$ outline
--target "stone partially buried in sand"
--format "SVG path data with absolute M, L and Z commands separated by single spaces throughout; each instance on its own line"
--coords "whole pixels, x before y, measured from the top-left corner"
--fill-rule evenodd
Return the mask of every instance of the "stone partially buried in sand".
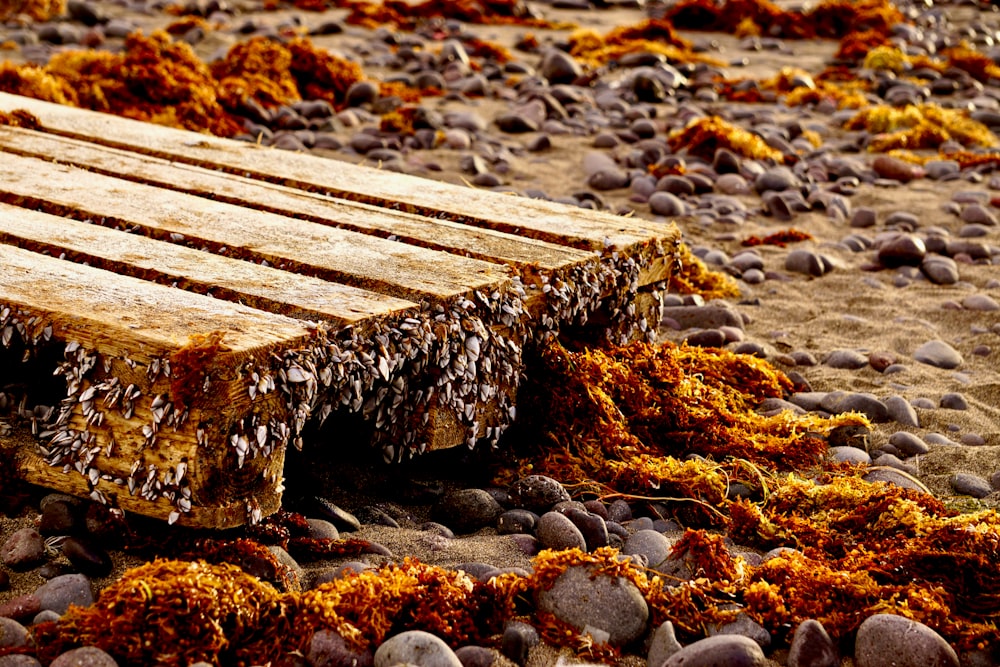
M 558 577 L 550 589 L 539 592 L 537 602 L 540 609 L 551 614 L 582 632 L 588 626 L 608 632 L 608 642 L 615 646 L 625 645 L 641 636 L 645 630 L 649 617 L 649 609 L 639 589 L 627 579 L 600 574 L 592 578 L 593 568 L 586 566 L 574 566 L 569 568 Z
M 939 368 L 948 369 L 953 369 L 958 367 L 965 361 L 960 353 L 948 344 L 940 340 L 932 340 L 923 344 L 914 352 L 913 357 L 916 361 Z
M 958 667 L 960 663 L 954 649 L 935 631 L 923 624 L 904 617 L 890 614 L 876 614 L 865 620 L 858 629 L 855 647 L 855 662 L 860 667 Z

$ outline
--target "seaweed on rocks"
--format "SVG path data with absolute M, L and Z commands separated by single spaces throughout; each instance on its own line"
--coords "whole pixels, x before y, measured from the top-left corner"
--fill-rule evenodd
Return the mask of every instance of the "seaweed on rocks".
M 711 161 L 719 148 L 726 148 L 742 156 L 760 160 L 769 160 L 779 163 L 785 162 L 785 156 L 778 150 L 769 146 L 761 137 L 735 125 L 717 116 L 708 116 L 694 119 L 683 128 L 673 132 L 668 136 L 667 141 L 671 149 L 675 152 L 685 148 L 688 153 Z
M 26 17 L 34 21 L 42 22 L 52 20 L 66 13 L 66 0 L 14 0 L 0 4 L 0 22 L 14 20 L 20 17 Z
M 878 105 L 861 110 L 845 123 L 845 129 L 854 130 L 864 129 L 874 134 L 867 148 L 873 152 L 885 152 L 897 149 L 915 150 L 924 149 L 937 149 L 946 141 L 955 141 L 965 146 L 978 146 L 992 148 L 1000 146 L 1000 141 L 985 125 L 968 117 L 967 113 L 951 109 L 946 109 L 932 103 L 909 105 L 901 108 L 885 105 Z
M 727 274 L 709 269 L 698 257 L 693 254 L 687 245 L 681 243 L 677 250 L 676 264 L 670 280 L 670 286 L 674 291 L 684 294 L 697 294 L 708 300 L 714 299 L 738 297 L 740 293 L 737 283 Z
M 812 239 L 813 238 L 810 234 L 794 228 L 789 228 L 761 237 L 754 235 L 749 236 L 740 243 L 745 247 L 750 247 L 762 245 L 774 245 L 780 247 L 784 247 L 788 244 Z

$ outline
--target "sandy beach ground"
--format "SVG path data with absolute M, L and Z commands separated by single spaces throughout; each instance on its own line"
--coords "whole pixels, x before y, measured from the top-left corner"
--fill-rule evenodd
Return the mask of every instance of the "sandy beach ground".
M 874 247 L 853 251 L 843 239 L 858 233 L 875 242 L 890 232 L 884 221 L 893 213 L 913 214 L 919 223 L 913 233 L 957 240 L 969 224 L 958 215 L 970 201 L 980 201 L 995 217 L 1000 185 L 990 170 L 964 171 L 952 179 L 919 178 L 907 183 L 890 183 L 869 177 L 875 154 L 857 149 L 857 133 L 842 126 L 851 113 L 827 108 L 737 103 L 723 99 L 669 99 L 651 106 L 658 138 L 683 125 L 680 117 L 693 107 L 737 119 L 766 116 L 772 126 L 796 122 L 816 134 L 824 147 L 854 146 L 853 152 L 829 150 L 827 158 L 847 156 L 867 170 L 847 198 L 851 211 L 845 216 L 832 216 L 822 209 L 797 212 L 787 221 L 764 212 L 761 197 L 752 191 L 733 195 L 746 209 L 728 221 L 703 215 L 689 196 L 687 213 L 668 218 L 679 226 L 687 245 L 701 254 L 712 251 L 725 267 L 743 248 L 742 241 L 795 227 L 812 237 L 785 247 L 758 246 L 764 281 L 740 282 L 741 296 L 728 301 L 744 318 L 743 343 L 754 343 L 779 370 L 799 373 L 815 392 L 867 392 L 880 399 L 898 395 L 914 405 L 918 426 L 889 421 L 875 424 L 869 449 L 878 450 L 895 432 L 908 431 L 929 442 L 929 452 L 906 459 L 918 479 L 945 503 L 965 511 L 997 507 L 998 492 L 977 499 L 956 490 L 951 480 L 957 472 L 997 483 L 1000 466 L 1000 311 L 993 307 L 1000 298 L 1000 225 L 983 224 L 981 236 L 967 239 L 983 244 L 993 261 L 956 256 L 958 280 L 951 284 L 932 284 L 914 267 L 890 268 L 878 264 Z M 494 189 L 519 193 L 535 189 L 556 200 L 588 191 L 599 197 L 605 208 L 668 223 L 637 196 L 635 186 L 598 191 L 587 186 L 592 155 L 599 152 L 623 165 L 633 147 L 625 140 L 610 148 L 595 148 L 595 133 L 546 133 L 552 147 L 532 152 L 526 146 L 541 133 L 509 134 L 499 131 L 492 121 L 517 102 L 514 93 L 495 92 L 484 97 L 454 95 L 423 100 L 422 105 L 441 113 L 472 113 L 488 126 L 463 148 L 441 147 L 404 153 L 390 168 L 471 187 L 473 175 L 463 167 L 473 154 L 485 159 L 499 182 Z M 355 536 L 381 543 L 397 556 L 410 555 L 437 566 L 482 560 L 498 566 L 529 567 L 531 560 L 509 540 L 488 529 L 459 540 L 438 540 L 415 528 L 430 516 L 426 506 L 408 506 L 380 497 L 388 473 L 354 470 L 350 484 L 341 484 L 336 470 L 326 472 L 328 496 L 352 512 L 374 505 L 397 517 L 401 528 L 365 524 Z M 797 67 L 816 77 L 831 61 L 839 44 L 834 40 L 750 40 L 720 33 L 681 31 L 682 35 L 727 65 L 721 68 L 727 77 L 766 80 L 786 67 Z M 251 20 L 262 31 L 306 31 L 346 16 L 344 9 L 315 13 L 286 8 L 264 12 L 254 2 L 229 4 L 230 20 L 194 42 L 195 53 L 210 62 L 243 37 L 234 27 Z M 399 73 L 387 65 L 390 49 L 374 31 L 346 25 L 342 33 L 312 36 L 315 45 L 361 62 L 367 78 L 382 81 Z M 564 9 L 533 2 L 546 17 L 601 32 L 643 20 L 651 8 Z M 127 3 L 92 2 L 105 16 L 148 32 L 177 19 L 151 6 L 145 12 Z M 947 4 L 939 6 L 955 30 L 974 25 L 981 35 L 997 30 L 1000 20 L 990 8 Z M 956 368 L 941 368 L 914 360 L 916 350 L 932 339 L 945 342 L 962 356 Z M 847 350 L 900 365 L 888 374 L 867 363 L 859 368 L 836 368 L 823 363 L 832 352 Z M 519 26 L 462 25 L 484 39 L 513 49 L 527 31 Z M 786 261 L 793 250 L 808 250 L 825 259 L 832 270 L 815 277 L 787 268 Z M 0 50 L 0 59 L 22 64 L 77 45 L 34 45 Z M 36 572 L 10 572 L 10 587 L 0 593 L 0 603 L 35 589 L 43 581 Z M 960 109 L 997 101 L 1000 88 L 987 87 L 946 100 Z M 16 515 L 0 517 L 0 537 L 37 520 L 37 511 L 29 508 Z M 332 159 L 374 165 L 379 161 L 347 149 L 314 151 Z M 572 655 L 541 647 L 532 650 L 531 665 L 548 665 Z M 115 572 L 94 582 L 100 588 L 138 562 L 133 556 L 115 553 Z M 565 40 L 571 30 L 531 29 L 542 47 Z M 366 121 L 357 127 L 338 122 L 329 132 L 347 147 Z M 871 227 L 851 227 L 852 214 L 865 207 L 873 209 L 878 223 Z M 677 331 L 666 324 L 659 331 L 660 340 L 681 341 L 693 331 Z M 624 68 L 601 75 L 602 81 L 626 82 L 631 72 Z M 38 25 L 0 27 L 0 43 L 19 31 L 39 28 Z M 513 51 L 519 61 L 538 67 L 539 55 Z M 311 564 L 306 573 L 332 567 L 333 562 Z M 942 407 L 942 398 L 961 403 L 961 410 Z M 781 650 L 772 656 L 779 665 L 786 656 Z M 644 656 L 629 656 L 633 664 L 644 662 Z M 811 356 L 816 364 L 793 362 Z

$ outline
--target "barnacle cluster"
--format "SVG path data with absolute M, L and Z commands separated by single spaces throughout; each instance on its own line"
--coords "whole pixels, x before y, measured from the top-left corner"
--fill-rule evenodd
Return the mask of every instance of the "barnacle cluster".
M 864 129 L 875 134 L 868 145 L 870 151 L 883 152 L 895 149 L 936 149 L 945 141 L 955 141 L 965 146 L 997 147 L 1000 143 L 995 135 L 983 124 L 970 118 L 964 112 L 943 108 L 933 103 L 927 103 L 899 108 L 886 105 L 878 105 L 861 110 L 845 123 L 845 128 L 853 130 Z

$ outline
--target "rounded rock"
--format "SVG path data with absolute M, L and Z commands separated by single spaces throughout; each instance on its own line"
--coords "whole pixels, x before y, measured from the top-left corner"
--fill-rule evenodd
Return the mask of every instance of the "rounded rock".
M 54 577 L 36 589 L 35 593 L 41 609 L 53 611 L 61 615 L 66 613 L 70 605 L 76 605 L 82 607 L 88 607 L 94 603 L 94 596 L 90 580 L 83 574 L 75 573 Z
M 83 646 L 85 647 L 76 648 L 61 654 L 50 663 L 50 667 L 119 667 L 113 657 L 101 649 L 94 646 Z
M 360 653 L 352 649 L 338 632 L 324 629 L 316 632 L 312 636 L 306 656 L 308 663 L 311 667 L 370 667 L 374 661 L 374 656 L 370 650 Z
M 593 569 L 587 566 L 571 566 L 558 577 L 550 588 L 539 592 L 537 603 L 541 610 L 552 614 L 562 621 L 582 632 L 587 626 L 608 632 L 608 643 L 614 646 L 620 646 L 635 640 L 645 632 L 649 617 L 649 609 L 640 591 L 634 584 L 623 577 L 613 577 L 603 574 L 594 575 Z
M 417 630 L 412 630 L 400 633 L 389 638 L 380 645 L 374 654 L 374 667 L 391 667 L 398 664 L 410 664 L 422 667 L 462 667 L 462 663 L 449 646 L 440 638 L 428 632 Z
M 13 569 L 27 569 L 39 564 L 45 560 L 45 544 L 41 535 L 35 528 L 25 527 L 12 532 L 0 548 L 0 559 L 4 564 Z
M 562 513 L 552 511 L 544 514 L 539 518 L 536 530 L 536 535 L 541 543 L 545 548 L 557 550 L 576 548 L 586 552 L 587 546 L 582 533 L 571 520 Z
M 969 473 L 954 473 L 948 481 L 957 494 L 972 496 L 974 498 L 982 498 L 991 494 L 993 490 L 989 481 L 977 475 Z
M 913 358 L 917 361 L 935 367 L 945 369 L 953 369 L 962 365 L 965 362 L 960 353 L 943 341 L 939 340 L 930 340 L 919 347 L 914 351 Z
M 649 566 L 654 568 L 665 561 L 669 557 L 674 545 L 672 541 L 660 532 L 650 529 L 637 530 L 627 539 L 622 549 L 622 554 L 633 555 L 640 555 L 644 557 Z
M 661 667 L 763 667 L 767 664 L 765 656 L 760 646 L 750 638 L 738 635 L 718 635 L 700 640 L 686 646 L 671 656 Z
M 501 653 L 512 661 L 520 665 L 527 664 L 529 651 L 532 647 L 538 644 L 540 640 L 538 631 L 528 623 L 514 621 L 506 624 L 501 641 Z
M 809 619 L 799 624 L 794 633 L 789 650 L 787 661 L 789 667 L 837 667 L 840 663 L 836 646 L 820 622 L 813 619 Z
M 821 257 L 816 253 L 810 250 L 804 249 L 794 249 L 786 256 L 785 265 L 785 269 L 792 272 L 804 274 L 815 277 L 819 277 L 826 273 L 826 266 Z
M 511 501 L 515 506 L 537 513 L 544 513 L 557 503 L 570 500 L 569 494 L 558 481 L 550 477 L 542 475 L 531 475 L 521 479 L 514 483 L 510 490 Z
M 27 645 L 29 641 L 29 637 L 28 630 L 20 623 L 15 620 L 4 617 L 0 617 L 0 648 L 6 648 L 19 647 Z
M 890 396 L 883 401 L 889 418 L 894 421 L 902 425 L 915 427 L 919 427 L 919 419 L 913 406 L 904 398 L 900 396 Z
M 858 629 L 855 644 L 855 662 L 858 667 L 959 667 L 959 660 L 953 648 L 934 630 L 923 624 L 904 617 L 890 614 L 876 614 L 866 619 Z
M 440 521 L 456 532 L 461 533 L 468 533 L 485 527 L 494 525 L 503 510 L 497 501 L 486 491 L 482 489 L 463 489 L 447 493 L 436 506 L 434 514 L 436 519 Z
M 939 256 L 928 256 L 920 265 L 921 272 L 926 276 L 929 281 L 935 284 L 944 285 L 955 284 L 960 279 L 957 263 L 949 257 Z
M 926 246 L 920 238 L 910 234 L 897 234 L 886 241 L 880 246 L 877 252 L 877 259 L 883 265 L 888 267 L 909 266 L 919 266 L 926 256 L 927 251 Z

